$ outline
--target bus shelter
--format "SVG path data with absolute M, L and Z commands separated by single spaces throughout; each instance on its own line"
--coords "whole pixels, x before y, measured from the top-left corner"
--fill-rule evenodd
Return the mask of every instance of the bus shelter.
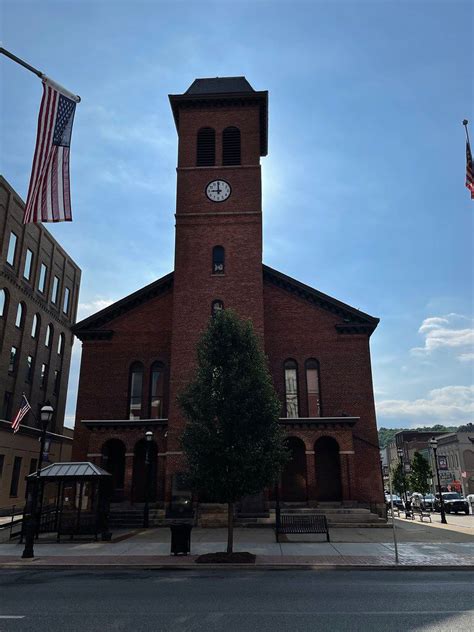
M 33 498 L 33 486 L 38 485 L 37 495 L 38 503 L 36 516 L 36 538 L 41 533 L 57 533 L 58 543 L 62 536 L 67 535 L 72 539 L 77 535 L 93 535 L 97 541 L 99 533 L 104 540 L 110 539 L 108 524 L 112 477 L 109 473 L 91 462 L 65 462 L 51 464 L 37 473 L 30 474 L 27 478 L 27 499 Z

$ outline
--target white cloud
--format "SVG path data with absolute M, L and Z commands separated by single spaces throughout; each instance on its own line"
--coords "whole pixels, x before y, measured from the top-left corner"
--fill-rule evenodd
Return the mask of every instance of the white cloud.
M 474 361 L 474 352 L 467 352 L 469 353 L 464 353 L 458 356 L 458 359 L 463 362 L 470 362 Z
M 457 358 L 462 361 L 467 361 L 474 356 L 474 334 L 473 321 L 465 316 L 453 313 L 443 316 L 435 316 L 427 318 L 423 321 L 418 331 L 424 338 L 424 346 L 412 348 L 410 352 L 414 355 L 429 355 L 440 349 L 455 349 L 463 352 Z
M 86 303 L 79 303 L 78 310 L 77 321 L 80 321 L 89 316 L 107 307 L 116 301 L 113 299 L 107 299 L 97 298 L 97 299 L 90 301 Z
M 422 421 L 429 425 L 435 421 L 447 424 L 455 424 L 470 421 L 474 415 L 474 385 L 470 386 L 448 386 L 431 390 L 425 398 L 410 400 L 382 400 L 377 402 L 377 411 L 380 416 L 411 419 L 418 424 Z

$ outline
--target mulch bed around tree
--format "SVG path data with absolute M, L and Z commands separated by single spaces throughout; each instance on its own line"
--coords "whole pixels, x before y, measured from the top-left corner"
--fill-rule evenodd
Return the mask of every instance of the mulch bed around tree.
M 229 563 L 240 564 L 254 564 L 256 559 L 256 555 L 246 552 L 235 552 L 231 553 L 223 552 L 219 552 L 215 553 L 210 553 L 201 555 L 194 561 L 199 564 Z

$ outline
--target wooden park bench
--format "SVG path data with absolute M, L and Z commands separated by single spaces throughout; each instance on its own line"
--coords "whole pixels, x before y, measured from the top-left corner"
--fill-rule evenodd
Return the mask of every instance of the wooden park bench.
M 279 543 L 279 534 L 325 534 L 328 542 L 330 541 L 329 533 L 326 516 L 318 514 L 305 514 L 301 515 L 287 514 L 281 514 L 279 518 L 276 522 L 276 538 Z

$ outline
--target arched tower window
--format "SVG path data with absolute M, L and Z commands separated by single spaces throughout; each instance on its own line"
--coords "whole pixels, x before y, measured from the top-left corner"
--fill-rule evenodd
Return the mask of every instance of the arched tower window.
M 298 393 L 298 384 L 297 365 L 296 361 L 290 359 L 285 362 L 284 366 L 285 380 L 285 390 L 286 416 L 289 418 L 299 418 Z
M 156 362 L 151 366 L 150 387 L 150 418 L 153 419 L 164 418 L 164 380 L 165 374 L 163 362 Z
M 21 329 L 23 325 L 26 312 L 26 310 L 25 306 L 21 301 L 18 305 L 15 324 L 16 326 L 17 327 Z
M 58 355 L 62 355 L 64 350 L 64 346 L 65 338 L 64 333 L 61 333 L 58 339 L 58 346 L 57 351 Z
M 199 130 L 197 136 L 197 153 L 196 166 L 215 166 L 215 129 L 208 127 L 204 127 Z
M 320 379 L 319 362 L 314 359 L 310 359 L 305 362 L 307 392 L 308 410 L 308 417 L 321 417 L 320 385 Z
M 213 318 L 214 317 L 221 312 L 224 308 L 224 304 L 222 300 L 218 299 L 217 299 L 212 302 L 211 310 L 211 314 Z
M 129 419 L 142 419 L 142 403 L 143 371 L 144 373 L 143 365 L 139 362 L 135 362 L 130 369 L 129 394 Z
M 227 127 L 223 132 L 223 165 L 241 165 L 241 139 L 240 130 L 236 127 Z
M 212 274 L 224 274 L 225 270 L 225 249 L 221 246 L 214 246 L 212 256 Z

